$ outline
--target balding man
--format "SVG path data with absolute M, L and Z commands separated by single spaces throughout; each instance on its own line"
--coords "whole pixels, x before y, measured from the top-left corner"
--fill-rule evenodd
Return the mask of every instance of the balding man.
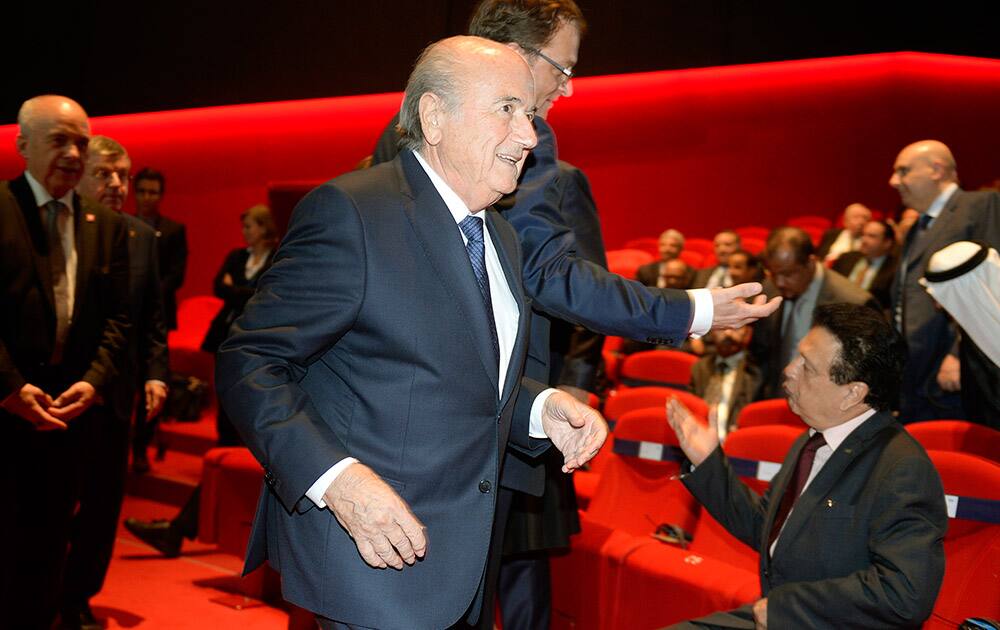
M 636 272 L 636 280 L 646 286 L 662 288 L 667 287 L 659 279 L 662 263 L 676 259 L 683 249 L 685 240 L 683 234 L 675 229 L 667 229 L 659 235 L 658 244 L 659 260 L 640 266 Z
M 516 187 L 521 168 L 536 139 L 531 123 L 536 106 L 530 70 L 520 55 L 505 46 L 474 37 L 456 37 L 432 45 L 420 57 L 407 84 L 401 116 L 405 147 L 394 161 L 345 175 L 314 190 L 299 203 L 273 264 L 217 354 L 216 380 L 221 402 L 265 471 L 265 485 L 248 550 L 248 571 L 266 559 L 281 573 L 284 598 L 317 614 L 322 628 L 431 628 L 492 626 L 490 591 L 496 575 L 494 517 L 510 498 L 500 487 L 501 465 L 507 446 L 538 454 L 551 442 L 564 454 L 564 472 L 586 463 L 603 442 L 608 428 L 599 414 L 567 394 L 522 381 L 530 310 L 521 285 L 520 255 L 515 231 L 495 212 L 483 210 Z M 522 423 L 511 423 L 518 397 L 533 409 Z
M 80 198 L 73 190 L 82 175 L 90 133 L 87 116 L 79 104 L 65 97 L 49 95 L 26 100 L 18 114 L 17 149 L 27 165 L 22 177 L 0 183 L 0 320 L 0 441 L 4 446 L 3 475 L 8 491 L 0 524 L 0 539 L 7 544 L 0 586 L 0 613 L 5 628 L 50 628 L 57 611 L 70 522 L 78 498 L 77 473 L 92 464 L 88 443 L 110 415 L 102 403 L 121 367 L 129 327 L 127 315 L 128 256 L 125 224 L 117 214 Z
M 1000 195 L 996 192 L 968 192 L 960 189 L 955 159 L 947 145 L 935 140 L 924 140 L 906 146 L 896 158 L 889 184 L 898 190 L 903 205 L 921 213 L 918 221 L 908 232 L 904 242 L 899 270 L 892 288 L 892 310 L 896 326 L 907 341 L 908 359 L 904 373 L 900 404 L 900 419 L 904 422 L 941 418 L 961 417 L 960 388 L 961 370 L 955 343 L 956 333 L 945 312 L 938 309 L 919 281 L 924 275 L 931 254 L 956 241 L 979 240 L 992 247 L 1000 247 Z
M 842 218 L 843 228 L 830 228 L 824 232 L 817 250 L 817 256 L 829 264 L 845 253 L 852 251 L 856 251 L 860 248 L 863 226 L 872 219 L 872 211 L 861 203 L 852 203 L 845 208 Z

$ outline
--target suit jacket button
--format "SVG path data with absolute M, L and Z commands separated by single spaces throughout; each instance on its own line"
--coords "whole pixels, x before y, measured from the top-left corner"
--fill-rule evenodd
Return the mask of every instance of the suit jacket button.
M 492 486 L 490 481 L 484 479 L 480 481 L 478 487 L 480 492 L 485 494 L 491 491 Z

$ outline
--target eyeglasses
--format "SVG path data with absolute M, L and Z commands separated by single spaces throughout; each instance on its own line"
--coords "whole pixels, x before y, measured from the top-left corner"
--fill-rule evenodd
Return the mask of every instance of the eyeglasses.
M 572 79 L 574 75 L 573 69 L 565 67 L 543 53 L 539 50 L 535 49 L 531 51 L 539 56 L 559 71 L 563 76 L 560 80 L 567 81 Z
M 94 171 L 93 173 L 93 177 L 102 182 L 106 183 L 112 180 L 113 176 L 117 175 L 120 182 L 124 183 L 131 180 L 128 170 L 123 169 L 117 170 L 105 169 L 101 168 Z

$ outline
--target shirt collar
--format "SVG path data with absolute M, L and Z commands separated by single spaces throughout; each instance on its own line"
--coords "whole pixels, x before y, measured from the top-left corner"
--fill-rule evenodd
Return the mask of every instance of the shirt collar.
M 38 206 L 40 209 L 55 198 L 26 170 L 24 174 Z M 73 197 L 74 189 L 70 189 L 64 196 L 57 200 L 63 204 L 69 210 L 71 217 L 74 209 Z
M 413 154 L 430 179 L 433 185 L 445 203 L 452 215 L 456 223 L 460 223 L 467 216 L 471 214 L 475 215 L 480 214 L 471 212 L 461 199 L 435 171 L 431 167 L 424 159 L 419 152 L 414 151 Z
M 740 365 L 743 360 L 746 353 L 744 349 L 728 357 L 717 356 L 716 361 L 717 366 L 724 364 L 731 370 L 735 371 Z
M 814 277 L 806 289 L 795 301 L 797 303 L 807 304 L 813 302 L 817 297 L 824 278 L 824 266 L 818 260 L 815 264 Z
M 952 182 L 945 187 L 939 194 L 925 213 L 933 219 L 937 218 L 958 187 L 957 183 Z
M 871 408 L 861 414 L 839 425 L 825 429 L 822 433 L 827 445 L 835 452 L 841 443 L 856 429 L 864 422 L 874 415 L 876 410 Z M 816 432 L 814 429 L 810 429 L 810 436 Z

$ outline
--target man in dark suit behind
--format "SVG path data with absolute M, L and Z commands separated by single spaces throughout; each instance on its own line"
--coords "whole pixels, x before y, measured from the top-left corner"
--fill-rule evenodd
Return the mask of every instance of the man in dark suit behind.
M 762 257 L 770 276 L 764 290 L 770 295 L 779 293 L 784 299 L 778 310 L 768 318 L 756 321 L 750 348 L 754 361 L 761 367 L 763 379 L 758 399 L 776 398 L 784 395 L 781 385 L 783 368 L 793 359 L 799 342 L 809 330 L 815 308 L 821 305 L 840 302 L 864 304 L 878 311 L 878 302 L 868 293 L 836 272 L 825 268 L 817 259 L 809 235 L 798 227 L 782 227 L 772 230 Z
M 507 444 L 532 454 L 544 452 L 547 435 L 564 455 L 564 471 L 573 470 L 593 456 L 607 434 L 601 416 L 565 393 L 521 381 L 530 315 L 521 285 L 520 256 L 515 232 L 498 214 L 480 211 L 514 189 L 525 156 L 536 140 L 530 123 L 535 103 L 529 68 L 512 49 L 480 38 L 459 37 L 434 44 L 418 59 L 405 93 L 401 119 L 407 146 L 393 162 L 342 176 L 310 193 L 299 205 L 273 263 L 218 353 L 216 376 L 221 402 L 265 471 L 265 484 L 248 549 L 247 570 L 266 560 L 281 573 L 284 598 L 317 614 L 322 627 L 426 628 L 492 626 L 492 587 L 503 520 L 493 521 L 510 498 L 499 486 Z M 526 405 L 532 410 L 512 424 L 514 406 Z
M 81 469 L 94 464 L 86 447 L 92 432 L 108 421 L 110 412 L 101 400 L 108 400 L 113 382 L 121 369 L 129 327 L 127 314 L 128 260 L 125 222 L 116 214 L 80 198 L 73 190 L 80 179 L 87 151 L 89 124 L 84 110 L 70 98 L 43 95 L 26 101 L 19 112 L 17 147 L 26 162 L 26 173 L 15 180 L 0 183 L 0 390 L 0 442 L 4 450 L 1 470 L 9 492 L 0 524 L 0 538 L 9 544 L 0 574 L 0 618 L 4 627 L 47 630 L 56 614 L 71 520 L 78 496 L 77 480 Z
M 875 628 L 918 628 L 931 613 L 944 573 L 943 540 L 947 526 L 944 492 L 938 474 L 921 446 L 888 414 L 898 391 L 905 349 L 901 338 L 878 312 L 859 305 L 836 304 L 817 307 L 813 327 L 800 344 L 799 354 L 785 369 L 789 406 L 811 428 L 795 442 L 763 497 L 750 490 L 731 469 L 713 427 L 704 427 L 676 400 L 668 404 L 668 417 L 694 470 L 683 478 L 686 486 L 721 524 L 760 554 L 761 599 L 736 610 L 680 624 L 676 628 Z
M 161 411 L 166 398 L 169 369 L 155 238 L 152 228 L 133 216 L 121 213 L 129 188 L 131 161 L 123 146 L 106 136 L 93 136 L 89 141 L 88 155 L 78 190 L 84 197 L 96 201 L 106 209 L 117 213 L 125 220 L 128 233 L 129 275 L 129 318 L 132 325 L 127 340 L 127 362 L 122 377 L 117 380 L 108 401 L 114 413 L 107 418 L 100 430 L 91 432 L 87 447 L 93 462 L 83 470 L 80 480 L 80 502 L 74 520 L 61 603 L 63 625 L 68 628 L 78 621 L 83 629 L 102 627 L 94 617 L 88 601 L 102 589 L 112 555 L 123 496 L 128 458 L 128 436 L 137 396 L 149 417 L 154 417 Z
M 960 189 L 955 159 L 947 146 L 936 140 L 925 140 L 908 145 L 897 156 L 889 184 L 898 190 L 903 205 L 921 212 L 918 221 L 906 234 L 899 270 L 892 288 L 892 309 L 897 329 L 906 339 L 909 357 L 904 373 L 900 402 L 900 417 L 903 422 L 940 418 L 960 417 L 962 413 L 959 393 L 961 379 L 955 328 L 944 311 L 938 309 L 919 281 L 924 276 L 929 258 L 936 251 L 956 241 L 979 240 L 993 247 L 1000 247 L 1000 195 L 996 192 L 968 192 Z
M 691 367 L 690 391 L 705 400 L 714 411 L 718 423 L 720 440 L 724 440 L 728 433 L 738 428 L 736 422 L 742 408 L 754 400 L 761 383 L 761 371 L 752 361 L 747 350 L 752 333 L 750 325 L 735 329 L 712 331 L 708 336 L 712 348 Z
M 880 220 L 866 222 L 862 230 L 859 249 L 842 254 L 834 262 L 831 268 L 873 295 L 884 311 L 889 312 L 891 289 L 898 266 L 899 257 L 896 249 L 895 232 L 887 222 Z

